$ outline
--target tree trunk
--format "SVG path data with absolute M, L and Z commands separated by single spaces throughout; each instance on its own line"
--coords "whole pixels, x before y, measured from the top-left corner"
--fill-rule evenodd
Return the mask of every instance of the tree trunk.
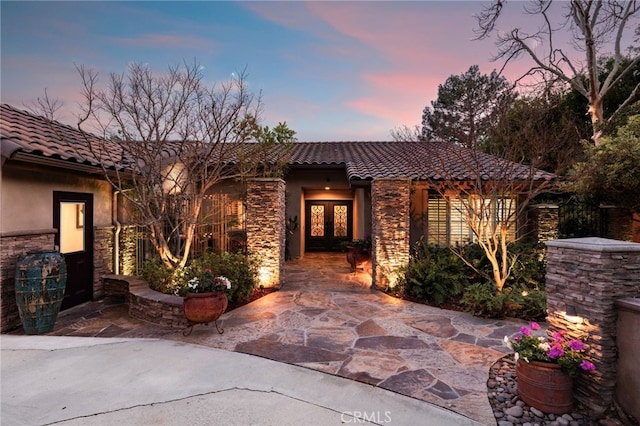
M 601 127 L 604 121 L 604 115 L 602 101 L 601 97 L 596 96 L 596 97 L 590 100 L 588 112 L 591 118 L 593 132 L 592 139 L 594 142 L 595 146 L 598 146 L 602 136 L 602 132 Z

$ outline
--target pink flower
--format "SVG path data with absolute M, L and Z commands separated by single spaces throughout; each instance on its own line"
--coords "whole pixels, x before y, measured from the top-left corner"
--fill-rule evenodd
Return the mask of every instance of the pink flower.
M 551 359 L 555 359 L 563 356 L 565 353 L 561 345 L 557 344 L 554 344 L 549 351 L 548 356 Z
M 530 325 L 531 330 L 538 331 L 536 330 L 540 330 L 540 326 L 539 324 L 535 322 L 531 322 Z
M 568 345 L 572 350 L 576 351 L 580 351 L 584 349 L 584 345 L 581 341 L 577 340 L 571 340 L 568 344 Z
M 527 327 L 522 326 L 521 328 L 520 326 L 520 332 L 525 336 L 531 336 L 531 332 L 530 331 Z
M 585 371 L 592 371 L 596 369 L 595 365 L 592 363 L 586 360 L 583 360 L 580 365 L 581 369 Z
M 556 343 L 561 343 L 563 340 L 563 336 L 562 332 L 554 332 L 552 335 L 553 338 Z

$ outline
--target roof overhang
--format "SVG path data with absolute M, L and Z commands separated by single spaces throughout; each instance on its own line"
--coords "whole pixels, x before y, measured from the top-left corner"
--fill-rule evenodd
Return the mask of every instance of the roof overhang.
M 92 165 L 74 162 L 50 157 L 46 157 L 18 151 L 13 153 L 9 158 L 11 161 L 22 162 L 61 169 L 76 171 L 92 175 L 100 175 L 104 176 L 104 171 L 102 168 Z M 3 154 L 2 162 L 4 166 L 5 158 Z

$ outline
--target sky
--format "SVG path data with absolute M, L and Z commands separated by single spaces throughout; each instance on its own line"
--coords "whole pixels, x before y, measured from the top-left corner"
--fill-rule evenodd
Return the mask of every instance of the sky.
M 300 141 L 391 140 L 390 132 L 394 127 L 419 125 L 424 107 L 437 98 L 438 85 L 444 83 L 449 76 L 462 74 L 476 64 L 485 75 L 501 67 L 502 63 L 489 61 L 496 50 L 493 40 L 474 41 L 475 17 L 484 4 L 478 1 L 285 1 L 231 2 L 213 1 L 179 2 L 161 1 L 63 2 L 3 1 L 1 5 L 1 102 L 25 109 L 45 93 L 63 103 L 56 119 L 72 125 L 80 97 L 80 79 L 74 65 L 83 65 L 98 71 L 104 80 L 110 72 L 123 73 L 131 63 L 148 64 L 154 71 L 163 72 L 171 65 L 195 61 L 202 66 L 205 81 L 210 84 L 227 80 L 233 75 L 245 71 L 250 89 L 255 93 L 261 92 L 264 106 L 263 124 L 273 126 L 285 121 Z M 505 23 L 526 25 L 528 19 L 522 12 L 522 3 L 516 2 L 505 9 Z M 531 65 L 524 59 L 507 68 L 504 75 L 511 81 Z

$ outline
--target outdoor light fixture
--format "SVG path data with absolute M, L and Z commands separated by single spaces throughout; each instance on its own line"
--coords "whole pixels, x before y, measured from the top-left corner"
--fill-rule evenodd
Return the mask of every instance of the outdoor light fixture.
M 330 191 L 330 187 L 329 186 L 325 186 L 324 189 L 328 191 L 329 189 Z
M 565 304 L 565 311 L 564 315 L 567 320 L 575 324 L 582 324 L 586 318 L 585 312 L 580 310 L 577 306 L 569 304 Z

